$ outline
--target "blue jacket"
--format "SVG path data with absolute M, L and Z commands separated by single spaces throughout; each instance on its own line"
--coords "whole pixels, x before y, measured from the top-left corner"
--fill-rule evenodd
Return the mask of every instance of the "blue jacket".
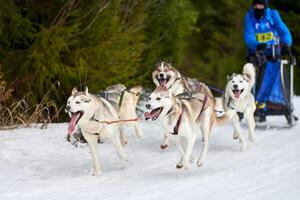
M 278 12 L 278 11 L 270 9 L 271 8 L 266 8 L 266 13 L 264 17 L 259 20 L 255 18 L 253 8 L 250 8 L 245 17 L 244 32 L 244 39 L 248 48 L 249 52 L 255 52 L 257 45 L 261 43 L 266 43 L 268 46 L 277 45 L 280 43 L 291 45 L 292 43 L 292 38 L 289 30 L 285 24 L 282 20 Z

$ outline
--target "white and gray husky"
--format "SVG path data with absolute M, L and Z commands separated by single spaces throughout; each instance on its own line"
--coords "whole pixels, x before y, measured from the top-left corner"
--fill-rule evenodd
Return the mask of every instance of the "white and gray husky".
M 254 131 L 255 127 L 254 113 L 256 109 L 255 101 L 254 97 L 251 92 L 252 88 L 255 83 L 255 69 L 254 64 L 248 63 L 244 65 L 242 74 L 238 74 L 234 73 L 230 76 L 227 76 L 227 82 L 224 93 L 222 99 L 223 107 L 225 111 L 229 109 L 235 109 L 239 115 L 241 119 L 245 118 L 247 122 L 249 131 L 249 137 L 250 141 L 255 142 L 255 135 Z M 234 133 L 234 138 L 237 139 L 237 133 Z
M 70 114 L 71 118 L 68 129 L 68 135 L 73 134 L 78 126 L 79 126 L 82 132 L 84 138 L 87 142 L 90 148 L 92 156 L 93 163 L 93 167 L 91 171 L 91 175 L 98 175 L 101 171 L 100 161 L 99 160 L 97 150 L 98 141 L 99 137 L 104 138 L 109 138 L 114 146 L 116 150 L 119 157 L 124 160 L 127 160 L 128 156 L 124 151 L 123 147 L 121 144 L 120 137 L 118 129 L 120 127 L 120 123 L 108 123 L 113 122 L 120 121 L 120 115 L 113 106 L 112 104 L 105 99 L 89 93 L 87 87 L 84 92 L 79 91 L 75 88 L 73 88 L 71 95 L 68 99 L 66 107 L 66 111 Z M 133 116 L 122 116 L 122 117 L 129 118 Z M 136 125 L 137 121 L 133 121 L 134 125 Z M 142 134 L 138 130 L 137 134 Z M 143 135 L 138 135 L 141 137 Z
M 215 106 L 215 99 L 208 99 L 204 94 L 193 95 L 192 99 L 181 99 L 172 94 L 172 92 L 165 87 L 157 87 L 155 91 L 151 93 L 148 104 L 146 104 L 146 108 L 150 111 L 144 113 L 145 119 L 148 120 L 150 119 L 155 120 L 160 119 L 167 133 L 167 137 L 175 138 L 181 157 L 176 166 L 178 168 L 188 168 L 191 159 L 191 155 L 196 138 L 197 127 L 201 129 L 204 144 L 201 153 L 198 158 L 197 165 L 200 167 L 203 163 L 206 154 L 208 150 L 208 139 L 211 133 L 211 129 L 215 126 L 221 125 L 227 122 L 233 122 L 235 128 L 239 130 L 239 120 L 235 110 L 229 110 L 221 117 L 217 117 L 214 110 Z M 242 136 L 238 134 L 241 144 L 241 150 L 244 150 L 245 144 Z M 238 130 L 235 132 L 240 133 L 240 131 Z

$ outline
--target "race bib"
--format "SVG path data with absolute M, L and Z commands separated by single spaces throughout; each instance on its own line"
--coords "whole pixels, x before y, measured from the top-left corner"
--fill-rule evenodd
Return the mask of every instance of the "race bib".
M 257 33 L 256 36 L 256 40 L 261 43 L 265 43 L 270 41 L 274 39 L 274 35 L 273 32 L 270 32 L 266 33 Z

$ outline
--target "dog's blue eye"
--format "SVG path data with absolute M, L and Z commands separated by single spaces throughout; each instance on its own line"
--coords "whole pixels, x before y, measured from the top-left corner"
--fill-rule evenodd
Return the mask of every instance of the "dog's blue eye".
M 159 97 L 157 98 L 155 99 L 157 100 L 161 100 L 161 98 Z
M 77 104 L 80 104 L 80 102 L 78 101 L 74 102 Z

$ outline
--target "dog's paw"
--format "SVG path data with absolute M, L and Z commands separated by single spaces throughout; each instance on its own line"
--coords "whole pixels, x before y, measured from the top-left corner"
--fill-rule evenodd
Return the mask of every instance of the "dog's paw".
M 234 131 L 233 138 L 235 140 L 237 140 L 239 137 L 237 133 L 235 132 Z
M 177 164 L 176 167 L 178 169 L 184 168 L 182 167 L 184 166 L 180 163 L 181 164 Z
M 128 143 L 128 141 L 126 139 L 125 141 L 121 141 L 121 144 L 124 148 Z
M 166 149 L 168 146 L 168 144 L 161 144 L 160 147 L 162 150 Z
M 100 169 L 96 169 L 96 171 L 93 167 L 90 171 L 90 175 L 93 176 L 97 176 L 101 175 L 102 171 Z
M 203 163 L 200 159 L 197 163 L 198 168 L 199 167 L 202 167 L 203 165 Z

